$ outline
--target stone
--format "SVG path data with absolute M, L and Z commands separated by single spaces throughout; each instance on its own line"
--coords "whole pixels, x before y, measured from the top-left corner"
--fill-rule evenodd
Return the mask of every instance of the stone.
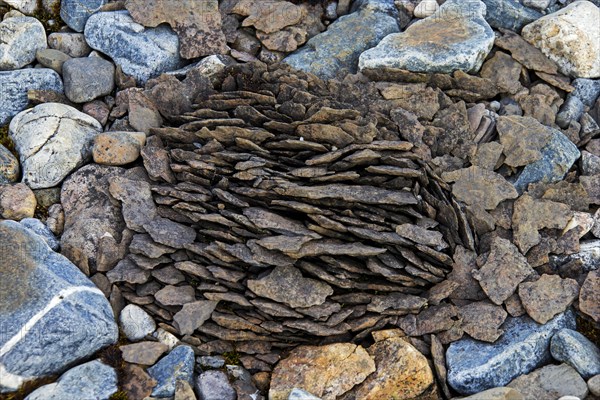
M 536 282 L 524 282 L 519 285 L 518 293 L 523 306 L 530 317 L 540 324 L 544 324 L 555 316 L 565 311 L 577 297 L 579 293 L 579 284 L 573 279 L 568 278 L 564 279 L 557 275 L 553 275 L 543 274 Z
M 157 301 L 166 306 L 177 305 L 183 305 L 187 303 L 195 302 L 195 289 L 191 286 L 182 286 L 178 287 L 170 285 L 167 285 L 157 292 L 154 295 Z
M 135 365 L 125 364 L 124 371 L 124 375 L 122 378 L 122 389 L 130 399 L 143 399 L 150 396 L 153 388 L 157 385 L 157 381 L 151 378 L 142 367 Z
M 280 361 L 273 371 L 269 395 L 269 400 L 286 400 L 293 388 L 301 388 L 325 400 L 334 400 L 365 380 L 370 374 L 376 371 L 375 362 L 363 347 L 348 343 L 337 343 L 323 346 L 300 346 L 291 351 L 288 357 Z M 310 368 L 305 367 L 310 364 Z
M 113 91 L 115 84 L 114 78 L 115 68 L 111 62 L 97 57 L 87 57 L 83 58 L 74 58 L 66 61 L 63 65 L 63 75 L 65 94 L 69 100 L 75 103 L 84 103 L 109 94 Z
M 552 128 L 543 125 L 533 118 L 513 115 L 508 116 L 499 116 L 497 123 L 497 129 L 505 157 L 504 164 L 514 167 L 525 166 L 541 159 L 543 155 L 542 150 L 552 140 Z
M 117 374 L 114 369 L 98 360 L 93 360 L 70 369 L 59 377 L 55 383 L 48 384 L 40 387 L 27 396 L 25 400 L 53 400 L 77 398 L 84 399 L 108 399 L 118 391 L 117 380 Z
M 81 166 L 91 158 L 91 148 L 94 137 L 102 131 L 102 127 L 97 120 L 69 106 L 56 103 L 45 103 L 20 113 L 13 118 L 9 127 L 9 133 L 19 154 L 23 172 L 23 182 L 29 185 L 33 189 L 52 187 L 58 185 L 72 171 Z
M 455 182 L 452 186 L 452 193 L 460 200 L 471 206 L 479 206 L 487 210 L 493 210 L 504 200 L 517 198 L 518 194 L 514 187 L 499 174 L 476 166 L 442 173 L 442 178 L 447 182 Z M 481 196 L 481 193 L 486 193 L 486 196 Z
M 501 91 L 512 94 L 516 93 L 523 87 L 519 81 L 523 67 L 524 66 L 504 52 L 497 51 L 492 58 L 489 59 L 484 63 L 480 72 L 480 76 L 483 78 L 489 79 L 498 86 Z
M 162 73 L 180 68 L 181 60 L 179 56 L 179 41 L 177 35 L 167 26 L 159 26 L 155 28 L 145 28 L 134 21 L 126 11 L 116 11 L 114 12 L 100 12 L 91 16 L 86 25 L 85 38 L 91 47 L 109 56 L 117 65 L 121 67 L 123 72 L 134 77 L 139 84 L 143 85 L 150 79 L 156 77 Z M 119 40 L 115 40 L 118 36 Z
M 19 163 L 17 159 L 7 148 L 0 144 L 0 185 L 16 182 L 19 178 L 20 170 Z
M 538 19 L 543 16 L 540 12 L 525 6 L 518 0 L 482 0 L 487 7 L 486 12 L 486 20 L 492 27 L 505 29 L 519 33 L 524 26 Z
M 288 397 L 287 400 L 321 400 L 321 399 L 302 389 L 297 388 L 293 388 Z
M 43 222 L 36 218 L 25 218 L 20 221 L 20 224 L 40 236 L 53 251 L 58 251 L 60 247 L 60 243 L 53 233 Z
M 183 345 L 174 348 L 170 353 L 153 366 L 147 370 L 148 374 L 158 382 L 151 395 L 157 397 L 169 397 L 174 395 L 176 382 L 179 380 L 187 381 L 189 384 L 193 384 L 193 378 L 195 359 L 194 352 L 190 346 Z
M 4 2 L 24 14 L 31 15 L 37 11 L 38 7 L 38 0 L 5 0 Z
M 419 18 L 424 18 L 428 17 L 432 15 L 439 10 L 439 6 L 436 0 L 421 0 L 415 8 L 413 13 L 414 17 Z
M 562 105 L 559 112 L 556 116 L 556 124 L 562 128 L 567 129 L 572 121 L 578 122 L 584 112 L 584 105 L 582 101 L 577 97 L 573 96 L 568 96 L 567 100 Z
M 3 277 L 0 283 L 0 289 L 4 294 L 0 299 L 0 324 L 5 328 L 0 343 L 2 351 L 0 357 L 0 367 L 2 371 L 1 392 L 16 390 L 24 382 L 55 374 L 75 363 L 90 357 L 99 350 L 116 342 L 118 337 L 118 331 L 110 305 L 102 292 L 65 257 L 52 251 L 41 237 L 16 222 L 7 220 L 0 222 L 0 269 Z
M 375 361 L 376 371 L 367 378 L 356 390 L 356 399 L 372 400 L 394 398 L 401 400 L 416 398 L 428 389 L 434 382 L 433 373 L 428 363 L 427 358 L 414 347 L 402 338 L 393 336 L 378 341 L 367 349 L 368 353 Z
M 538 48 L 549 58 L 557 64 L 563 74 L 579 78 L 600 78 L 600 31 L 597 26 L 597 22 L 600 17 L 600 8 L 589 1 L 577 1 L 551 14 L 545 16 L 524 27 L 522 33 L 523 38 Z
M 591 317 L 594 321 L 599 322 L 600 320 L 600 294 L 597 289 L 600 284 L 600 270 L 593 270 L 588 273 L 579 293 L 579 307 L 582 312 Z
M 579 98 L 583 104 L 589 107 L 593 107 L 596 101 L 600 95 L 600 81 L 598 80 L 581 78 L 577 78 L 572 81 L 572 86 L 576 89 L 567 96 L 573 96 Z
M 600 375 L 597 375 L 588 380 L 588 387 L 591 394 L 595 396 L 600 396 Z
M 330 79 L 336 76 L 340 70 L 355 73 L 358 67 L 358 60 L 361 53 L 373 47 L 389 34 L 399 32 L 398 24 L 395 18 L 388 13 L 371 7 L 363 7 L 356 12 L 339 18 L 330 25 L 326 31 L 319 34 L 308 40 L 306 44 L 298 50 L 285 58 L 283 62 L 297 69 L 312 73 L 324 79 Z
M 59 93 L 63 93 L 63 84 L 60 76 L 54 70 L 43 68 L 38 69 L 27 69 L 12 71 L 0 71 L 0 126 L 5 125 L 14 116 L 26 108 L 29 102 L 27 94 L 28 90 L 49 90 Z
M 94 162 L 105 165 L 123 165 L 131 163 L 139 158 L 141 149 L 145 143 L 146 137 L 145 133 L 141 132 L 126 132 L 102 132 L 95 137 L 92 152 Z
M 513 388 L 503 387 L 496 387 L 498 388 L 489 389 L 473 395 L 461 398 L 461 400 L 524 400 L 523 396 L 520 392 Z
M 71 59 L 70 56 L 58 50 L 46 48 L 37 50 L 36 55 L 36 60 L 43 66 L 52 69 L 58 73 L 62 75 L 62 69 L 63 65 L 66 61 Z
M 548 365 L 538 369 L 526 375 L 520 376 L 508 384 L 508 386 L 516 389 L 522 394 L 525 399 L 543 399 L 558 398 L 568 395 L 573 395 L 578 398 L 583 399 L 587 396 L 588 392 L 587 384 L 572 367 L 566 364 L 559 365 Z
M 175 2 L 167 0 L 154 0 L 150 1 L 134 0 L 128 0 L 125 5 L 133 19 L 146 27 L 156 27 L 162 23 L 168 23 L 178 35 L 180 44 L 180 54 L 182 58 L 189 59 L 218 54 L 224 54 L 227 49 L 225 36 L 222 30 L 222 23 L 217 0 L 205 0 L 200 4 L 195 0 L 184 0 Z
M 492 48 L 494 40 L 494 33 L 484 18 L 486 8 L 484 4 L 479 1 L 464 3 L 457 0 L 447 0 L 437 12 L 430 17 L 416 22 L 409 26 L 404 32 L 391 34 L 387 36 L 375 47 L 362 53 L 359 60 L 359 67 L 361 71 L 373 69 L 402 69 L 414 72 L 439 73 L 451 73 L 457 70 L 468 72 L 477 72 L 481 67 L 485 58 Z
M 122 210 L 123 218 L 128 228 L 136 232 L 144 233 L 146 230 L 145 226 L 151 223 L 157 215 L 156 207 L 153 200 L 149 184 L 142 180 L 135 180 L 120 176 L 118 177 L 111 177 L 109 181 L 109 190 L 111 195 L 122 203 Z
M 196 237 L 196 231 L 192 228 L 172 221 L 165 218 L 158 217 L 144 225 L 145 230 L 148 232 L 154 241 L 177 249 L 181 249 L 186 245 L 193 243 Z
M 121 328 L 129 341 L 135 342 L 141 340 L 150 335 L 156 330 L 156 323 L 150 315 L 140 307 L 133 304 L 129 304 L 121 311 L 119 320 Z
M 144 341 L 137 343 L 121 346 L 120 348 L 124 362 L 143 365 L 154 365 L 159 358 L 170 348 L 167 345 L 159 342 Z
M 210 318 L 213 311 L 218 303 L 217 301 L 195 301 L 197 302 L 186 303 L 178 313 L 174 315 L 173 319 L 177 324 L 179 328 L 179 332 L 183 335 L 190 335 L 206 321 Z
M 78 57 L 84 57 L 88 56 L 91 50 L 85 39 L 85 37 L 82 33 L 62 32 L 53 32 L 48 37 L 48 44 L 50 48 L 61 51 L 71 57 L 77 58 Z
M 23 16 L 21 17 L 5 18 L 0 24 L 0 71 L 5 70 L 14 70 L 19 69 L 35 61 L 37 51 L 47 48 L 46 36 L 44 27 L 36 18 Z
M 0 186 L 0 214 L 3 218 L 13 220 L 19 221 L 26 218 L 33 218 L 37 203 L 34 193 L 28 186 L 22 183 L 4 186 Z
M 501 35 L 499 34 L 495 42 L 496 45 L 501 48 L 510 52 L 512 57 L 528 69 L 553 75 L 558 74 L 558 66 L 541 52 L 538 48 L 525 41 L 521 36 L 513 32 L 504 30 Z
M 309 307 L 323 304 L 328 296 L 333 295 L 333 289 L 326 283 L 313 279 L 303 277 L 299 269 L 292 266 L 281 266 L 275 268 L 268 276 L 254 280 L 248 280 L 247 287 L 259 296 L 268 298 L 275 301 L 286 304 L 293 308 L 300 307 Z
M 60 15 L 61 19 L 72 29 L 77 32 L 83 32 L 89 17 L 93 14 L 99 11 L 102 6 L 108 2 L 108 0 L 62 0 L 61 2 Z
M 551 340 L 550 349 L 553 358 L 558 361 L 565 363 L 576 369 L 579 374 L 585 379 L 589 379 L 596 375 L 600 374 L 600 349 L 592 342 L 580 333 L 574 330 L 568 329 L 563 329 L 554 334 Z
M 174 398 L 173 400 L 197 400 L 192 387 L 187 381 L 181 380 L 177 380 L 176 383 Z
M 525 374 L 546 363 L 550 360 L 549 346 L 552 335 L 563 328 L 575 329 L 575 317 L 573 312 L 569 310 L 543 325 L 538 324 L 526 316 L 515 318 L 509 317 L 503 325 L 504 333 L 495 343 L 485 343 L 469 338 L 463 338 L 450 344 L 446 353 L 446 357 L 448 368 L 448 382 L 453 389 L 464 395 L 477 393 L 490 388 L 504 386 L 518 376 Z
M 462 319 L 461 327 L 468 335 L 477 340 L 493 343 L 502 335 L 503 331 L 499 329 L 507 317 L 507 312 L 500 306 L 485 301 L 481 302 L 474 302 L 461 307 L 458 313 Z
M 108 106 L 105 102 L 98 100 L 93 100 L 95 101 L 88 102 L 83 105 L 82 110 L 85 113 L 91 116 L 100 122 L 104 127 L 108 121 L 110 110 Z
M 195 388 L 200 400 L 235 400 L 238 398 L 235 390 L 229 382 L 229 378 L 223 371 L 217 370 L 210 370 L 201 373 L 196 379 Z

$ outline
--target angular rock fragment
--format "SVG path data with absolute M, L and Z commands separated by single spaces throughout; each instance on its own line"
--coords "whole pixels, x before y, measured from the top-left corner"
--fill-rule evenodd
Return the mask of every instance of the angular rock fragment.
M 525 282 L 520 284 L 518 292 L 523 306 L 530 317 L 540 324 L 544 324 L 558 314 L 564 312 L 577 297 L 579 293 L 579 286 L 575 280 L 567 278 L 563 279 L 557 275 L 550 275 L 544 274 L 536 282 Z

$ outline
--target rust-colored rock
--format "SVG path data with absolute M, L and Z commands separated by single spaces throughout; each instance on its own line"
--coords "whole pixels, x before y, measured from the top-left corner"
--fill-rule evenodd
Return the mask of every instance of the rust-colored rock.
M 566 310 L 569 305 L 576 299 L 579 293 L 579 284 L 573 279 L 568 278 L 564 279 L 557 275 L 550 275 L 544 274 L 536 282 L 525 282 L 520 284 L 518 292 L 522 303 L 529 316 L 542 325 L 560 313 Z

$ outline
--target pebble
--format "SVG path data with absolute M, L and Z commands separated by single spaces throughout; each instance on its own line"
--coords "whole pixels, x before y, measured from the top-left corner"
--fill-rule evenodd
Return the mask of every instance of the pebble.
M 121 311 L 120 318 L 120 322 L 121 328 L 128 339 L 133 342 L 138 341 L 153 333 L 156 329 L 156 324 L 151 316 L 139 306 L 133 304 L 129 304 Z
M 550 349 L 553 358 L 561 362 L 571 365 L 585 380 L 596 375 L 600 374 L 600 349 L 592 342 L 580 333 L 570 329 L 563 329 L 555 333 L 552 338 Z
M 108 2 L 108 0 L 62 0 L 61 2 L 60 15 L 62 20 L 72 29 L 77 32 L 83 32 L 87 21 L 91 15 L 97 12 L 102 6 Z
M 62 73 L 63 64 L 72 58 L 70 56 L 58 50 L 52 49 L 41 49 L 36 52 L 36 60 L 43 66 L 52 69 L 61 75 Z
M 4 19 L 0 24 L 0 70 L 15 70 L 23 67 L 35 61 L 36 51 L 46 48 L 47 44 L 45 30 L 42 24 L 36 18 L 23 16 Z
M 26 397 L 25 400 L 56 400 L 79 399 L 109 399 L 112 395 L 118 391 L 117 380 L 117 374 L 114 369 L 98 360 L 94 360 L 75 367 L 66 372 L 54 383 L 42 386 Z
M 60 247 L 60 243 L 59 241 L 52 232 L 43 222 L 38 219 L 34 218 L 25 218 L 20 221 L 20 224 L 40 236 L 53 251 L 58 251 Z
M 93 118 L 67 105 L 56 103 L 44 103 L 33 108 L 22 112 L 13 118 L 9 127 L 9 133 L 19 154 L 23 172 L 23 182 L 35 189 L 53 187 L 57 185 L 72 171 L 81 166 L 91 158 L 91 150 L 93 139 L 102 129 L 100 123 Z
M 417 18 L 425 18 L 430 16 L 439 10 L 439 6 L 436 0 L 421 0 L 414 10 L 413 15 Z
M 412 24 L 403 32 L 388 35 L 375 47 L 362 53 L 359 60 L 359 67 L 361 71 L 376 69 L 405 69 L 413 72 L 438 73 L 451 73 L 457 70 L 468 72 L 475 72 L 480 69 L 484 60 L 492 48 L 495 36 L 493 31 L 484 18 L 486 7 L 481 1 L 465 3 L 459 0 L 447 0 L 435 14 L 430 17 Z
M 486 19 L 491 26 L 495 28 L 501 28 L 510 30 L 519 33 L 524 26 L 538 19 L 543 16 L 540 12 L 525 6 L 518 0 L 481 0 L 487 5 Z
M 522 31 L 523 38 L 538 48 L 549 58 L 557 64 L 563 74 L 579 78 L 600 78 L 600 30 L 597 23 L 600 19 L 600 8 L 589 1 L 582 0 L 574 2 L 556 12 L 545 16 L 524 27 Z
M 147 370 L 148 374 L 157 381 L 157 385 L 152 392 L 152 396 L 161 397 L 169 397 L 174 395 L 175 391 L 175 385 L 178 380 L 184 380 L 191 384 L 193 380 L 194 366 L 195 359 L 194 352 L 190 346 L 181 345 L 175 348 L 166 356 L 153 366 Z
M 85 35 L 81 33 L 61 32 L 56 32 L 48 35 L 48 44 L 51 49 L 55 49 L 63 52 L 73 58 L 84 57 L 88 56 L 90 54 L 91 50 L 85 39 Z
M 516 377 L 530 372 L 547 361 L 550 357 L 549 346 L 552 335 L 557 331 L 563 328 L 575 328 L 575 318 L 573 312 L 568 311 L 543 325 L 539 325 L 528 317 L 508 318 L 502 327 L 506 332 L 494 343 L 485 343 L 469 338 L 464 338 L 450 344 L 446 353 L 446 360 L 448 367 L 448 382 L 456 391 L 462 394 L 474 394 L 490 388 L 504 386 Z
M 587 382 L 590 393 L 595 396 L 600 396 L 600 375 L 596 375 L 588 380 L 588 382 Z
M 128 164 L 136 160 L 140 155 L 141 147 L 145 144 L 146 136 L 144 132 L 105 132 L 101 133 L 95 137 L 92 153 L 94 162 L 105 165 L 123 165 Z
M 238 398 L 236 392 L 229 382 L 227 375 L 223 372 L 218 370 L 210 370 L 202 373 L 196 378 L 195 389 L 200 399 L 205 400 L 234 400 Z
M 116 64 L 122 68 L 123 72 L 134 77 L 142 86 L 148 80 L 157 76 L 164 72 L 171 71 L 181 67 L 181 60 L 179 54 L 179 41 L 177 36 L 168 26 L 162 25 L 155 28 L 146 28 L 134 21 L 126 11 L 116 11 L 114 12 L 100 12 L 91 16 L 86 25 L 85 38 L 91 47 L 111 57 Z M 115 41 L 116 36 L 119 40 Z
M 37 203 L 34 193 L 26 184 L 18 183 L 13 185 L 1 186 L 0 189 L 0 215 L 4 218 L 19 221 L 23 219 L 33 217 Z
M 0 185 L 15 182 L 18 180 L 20 171 L 19 163 L 17 159 L 7 148 L 0 144 Z
M 573 395 L 581 399 L 585 398 L 588 393 L 587 384 L 572 367 L 566 364 L 559 365 L 548 365 L 538 369 L 528 374 L 520 376 L 507 385 L 516 389 L 527 399 L 557 399 L 563 396 L 568 396 Z
M 109 94 L 113 91 L 115 84 L 115 67 L 111 62 L 97 57 L 86 57 L 84 58 L 74 58 L 67 61 L 63 64 L 63 76 L 65 92 L 68 99 L 75 103 L 84 103 Z

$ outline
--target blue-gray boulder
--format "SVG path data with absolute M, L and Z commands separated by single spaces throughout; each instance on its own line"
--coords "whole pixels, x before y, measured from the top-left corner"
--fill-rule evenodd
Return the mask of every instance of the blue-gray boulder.
M 579 332 L 569 329 L 562 329 L 553 336 L 551 340 L 550 350 L 553 358 L 557 360 L 571 365 L 584 379 L 588 379 L 596 375 L 600 374 L 600 349 L 592 342 Z
M 358 59 L 361 53 L 374 46 L 390 33 L 399 32 L 399 28 L 392 11 L 386 5 L 395 10 L 394 1 L 388 0 L 378 7 L 377 4 L 366 3 L 354 13 L 341 17 L 331 24 L 326 31 L 310 39 L 302 48 L 285 58 L 283 62 L 288 64 L 297 69 L 312 73 L 324 79 L 334 78 L 338 73 L 348 72 L 355 73 L 357 69 Z
M 487 5 L 487 10 L 485 18 L 492 27 L 507 29 L 519 33 L 524 26 L 542 17 L 544 15 L 536 10 L 526 7 L 517 0 L 481 0 Z
M 99 12 L 90 17 L 85 28 L 85 39 L 91 47 L 111 57 L 115 63 L 121 67 L 124 73 L 133 76 L 142 86 L 149 79 L 156 77 L 165 72 L 175 70 L 183 66 L 179 53 L 179 40 L 177 35 L 169 26 L 161 25 L 155 28 L 147 28 L 135 22 L 127 11 L 117 11 L 113 12 Z
M 183 345 L 175 348 L 147 371 L 150 376 L 158 382 L 151 395 L 160 398 L 170 397 L 174 396 L 176 383 L 179 379 L 187 382 L 193 386 L 193 377 L 195 358 L 192 348 L 188 346 Z
M 60 243 L 52 232 L 43 222 L 36 218 L 25 218 L 18 222 L 23 226 L 40 236 L 53 251 L 58 251 L 60 247 Z
M 112 395 L 118 391 L 116 370 L 98 360 L 94 360 L 75 367 L 66 372 L 54 383 L 42 386 L 27 396 L 25 400 L 66 400 L 83 399 L 108 400 Z
M 552 183 L 562 180 L 573 164 L 581 155 L 576 145 L 569 140 L 562 132 L 553 129 L 551 141 L 541 150 L 542 154 L 542 158 L 530 164 L 526 165 L 514 184 L 518 192 L 521 193 L 526 189 L 529 184 L 538 182 L 547 183 Z
M 457 70 L 468 72 L 475 72 L 479 70 L 484 60 L 492 48 L 495 37 L 494 32 L 484 18 L 486 7 L 480 0 L 466 2 L 459 0 L 447 0 L 438 11 L 429 17 L 414 23 L 407 28 L 405 32 L 389 34 L 375 47 L 362 53 L 359 59 L 359 70 L 398 69 L 428 73 L 451 73 Z
M 63 256 L 52 251 L 41 237 L 16 222 L 7 220 L 0 222 L 0 293 L 0 325 L 4 331 L 0 338 L 0 392 L 15 391 L 23 382 L 62 372 L 67 367 L 90 356 L 102 348 L 115 343 L 118 337 L 118 331 L 110 304 L 99 289 L 74 265 Z
M 83 32 L 84 28 L 89 17 L 100 9 L 104 4 L 108 3 L 108 0 L 62 0 L 60 12 L 61 19 L 72 29 L 77 32 Z
M 28 104 L 27 92 L 29 89 L 36 90 L 51 90 L 62 94 L 64 90 L 62 81 L 59 75 L 51 69 L 41 68 L 39 69 L 26 69 L 11 71 L 0 71 L 0 126 L 7 124 L 11 118 L 26 108 Z
M 576 322 L 574 314 L 570 309 L 543 325 L 537 323 L 527 316 L 515 318 L 508 318 L 501 328 L 506 332 L 494 343 L 487 343 L 466 337 L 450 344 L 446 353 L 446 360 L 448 368 L 448 384 L 458 392 L 465 395 L 477 393 L 491 388 L 504 386 L 518 376 L 528 373 L 551 360 L 549 348 L 551 338 L 555 332 L 564 328 L 575 329 Z

